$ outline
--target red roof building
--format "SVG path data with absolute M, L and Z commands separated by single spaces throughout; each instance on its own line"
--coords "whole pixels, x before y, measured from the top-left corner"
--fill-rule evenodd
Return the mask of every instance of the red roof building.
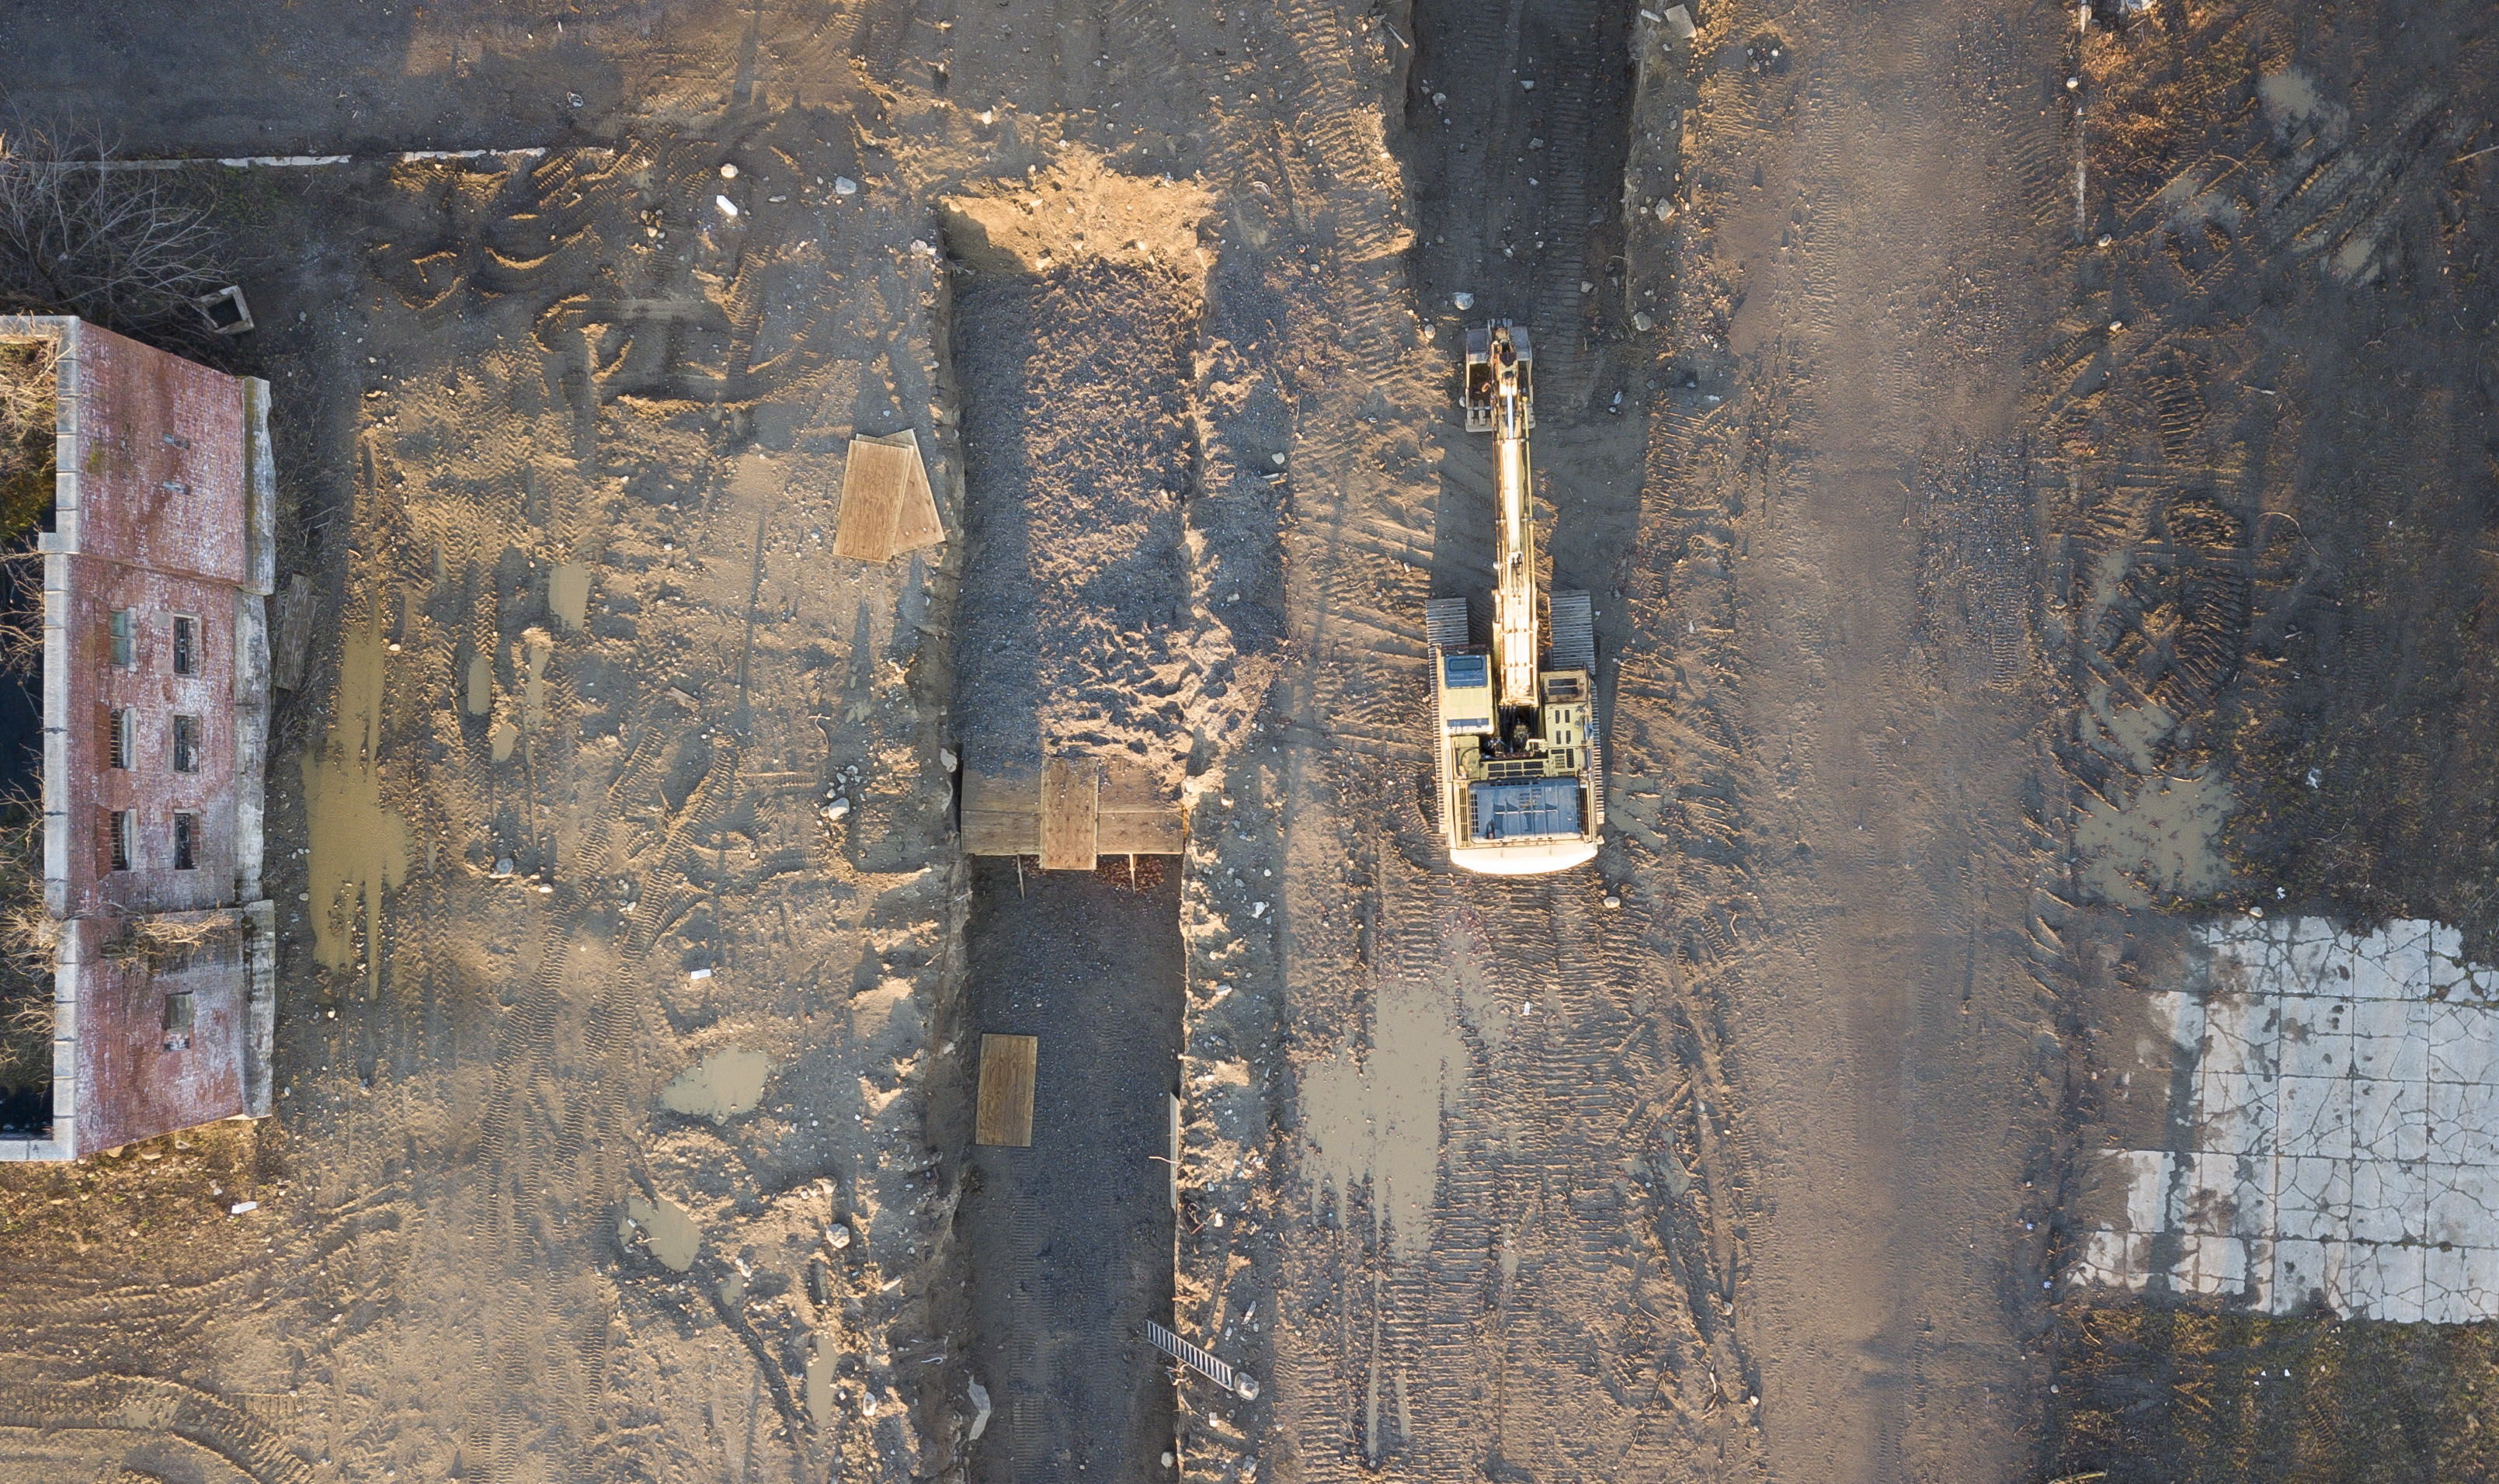
M 274 588 L 275 485 L 267 425 L 268 383 L 219 372 L 71 318 L 0 317 L 0 337 L 57 339 L 57 495 L 53 529 L 44 534 L 43 774 L 46 909 L 58 925 L 51 1129 L 48 1138 L 0 1139 L 0 1160 L 71 1159 L 219 1118 L 267 1115 L 275 991 L 273 909 L 260 893 L 269 677 L 266 599 Z

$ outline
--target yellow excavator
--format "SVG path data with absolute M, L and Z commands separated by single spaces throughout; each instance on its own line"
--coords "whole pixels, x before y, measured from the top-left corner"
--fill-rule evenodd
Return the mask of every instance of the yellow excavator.
M 1582 864 L 1596 855 L 1605 814 L 1594 687 L 1595 661 L 1591 603 L 1585 592 L 1554 592 L 1546 613 L 1539 591 L 1529 436 L 1534 426 L 1532 348 L 1528 333 L 1504 319 L 1468 331 L 1462 394 L 1468 432 L 1492 434 L 1499 503 L 1491 644 L 1474 643 L 1467 597 L 1433 598 L 1425 607 L 1436 701 L 1437 813 L 1454 866 L 1497 876 L 1542 874 Z

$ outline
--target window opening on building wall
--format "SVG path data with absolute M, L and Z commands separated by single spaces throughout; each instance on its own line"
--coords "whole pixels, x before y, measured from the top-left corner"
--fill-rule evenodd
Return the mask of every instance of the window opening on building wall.
M 200 661 L 200 622 L 195 616 L 176 615 L 173 620 L 173 669 L 176 674 L 188 675 L 197 673 Z
M 112 811 L 110 823 L 112 870 L 126 871 L 133 869 L 135 855 L 135 818 L 133 810 Z
M 136 664 L 135 629 L 135 616 L 131 609 L 114 610 L 110 617 L 111 662 L 119 668 L 134 668 Z
M 175 771 L 188 773 L 198 771 L 200 722 L 198 717 L 178 715 L 173 718 L 172 736 L 172 763 Z
M 133 754 L 134 717 L 131 711 L 121 708 L 113 708 L 108 713 L 108 757 L 109 766 L 115 769 L 129 769 Z
M 174 817 L 174 868 L 178 870 L 191 870 L 196 868 L 196 856 L 199 832 L 199 816 L 191 813 L 177 813 Z
M 195 1010 L 193 994 L 189 991 L 176 991 L 168 994 L 163 1013 L 163 1049 L 170 1051 L 186 1049 L 190 1044 Z

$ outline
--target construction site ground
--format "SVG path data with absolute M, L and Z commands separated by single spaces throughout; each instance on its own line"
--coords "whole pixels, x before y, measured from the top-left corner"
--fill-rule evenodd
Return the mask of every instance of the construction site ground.
M 2489 1330 L 2261 1316 L 2068 1289 L 2070 1183 L 2100 1131 L 2151 944 L 2216 911 L 2438 919 L 2493 961 L 2499 799 L 2490 618 L 2499 39 L 2472 0 L 2156 0 L 2148 7 L 1740 0 L 1663 11 L 1619 0 L 580 2 L 97 4 L 0 16 L 0 93 L 30 113 L 109 125 L 125 154 L 198 163 L 260 325 L 232 354 L 275 385 L 286 575 L 309 577 L 321 616 L 275 711 L 268 881 L 281 911 L 278 1111 L 75 1166 L 0 1169 L 0 1479 L 1357 1480 L 2450 1479 L 2488 1473 Z M 1487 584 L 1490 477 L 1453 402 L 1460 331 L 1494 314 L 1533 328 L 1549 581 L 1595 595 L 1610 824 L 1597 868 L 1520 882 L 1452 875 L 1425 817 L 1423 602 Z M 1134 756 L 1190 811 L 1187 849 L 1134 885 L 959 858 L 954 769 L 1069 743 Z M 879 566 L 828 555 L 848 439 L 908 429 L 926 452 L 950 540 Z M 971 1146 L 980 1033 L 1043 1037 L 1034 1149 Z M 1169 1301 L 1174 1326 L 1260 1383 L 1248 1402 L 1161 1364 L 1130 1326 Z M 1179 1211 L 1157 1111 L 1180 1094 Z

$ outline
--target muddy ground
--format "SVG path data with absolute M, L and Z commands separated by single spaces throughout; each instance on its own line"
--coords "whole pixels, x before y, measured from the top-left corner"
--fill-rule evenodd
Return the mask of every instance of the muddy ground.
M 964 1099 L 986 994 L 975 881 L 954 852 L 950 748 L 1027 760 L 1057 736 L 1146 758 L 1193 807 L 1176 882 L 1184 1187 L 1171 1282 L 1178 1327 L 1261 1379 L 1255 1403 L 1179 1387 L 1173 1470 L 1193 1479 L 2462 1476 L 2488 1362 L 2480 1329 L 2406 1334 L 2061 1297 L 2060 1211 L 2135 932 L 2214 905 L 2493 924 L 2485 603 L 2492 495 L 2490 18 L 2462 0 L 2376 7 L 1704 4 L 1692 37 L 1632 6 L 971 4 L 160 7 L 116 1 L 0 22 L 0 85 L 17 107 L 114 120 L 134 153 L 352 153 L 318 169 L 207 167 L 263 328 L 235 354 L 276 384 L 289 570 L 313 577 L 325 622 L 276 723 L 271 883 L 283 910 L 280 1113 L 68 1169 L 0 1175 L 0 1471 L 22 1478 L 995 1477 L 1002 1420 L 969 1440 L 976 1347 L 1019 1343 L 985 1245 Z M 1423 600 L 1482 584 L 1490 487 L 1449 403 L 1458 329 L 1490 313 L 1535 329 L 1551 576 L 1597 595 L 1613 829 L 1597 870 L 1516 884 L 1450 876 L 1420 814 Z M 952 539 L 880 568 L 825 556 L 846 439 L 907 427 L 927 450 Z M 1003 561 L 997 524 L 1020 487 L 1042 556 Z M 1074 1405 L 1024 1441 L 1072 1479 Z M 1014 213 L 1008 245 L 966 235 L 963 200 Z M 398 149 L 545 147 L 545 153 L 408 162 Z M 1123 1440 L 1117 1477 L 1171 1476 Z

